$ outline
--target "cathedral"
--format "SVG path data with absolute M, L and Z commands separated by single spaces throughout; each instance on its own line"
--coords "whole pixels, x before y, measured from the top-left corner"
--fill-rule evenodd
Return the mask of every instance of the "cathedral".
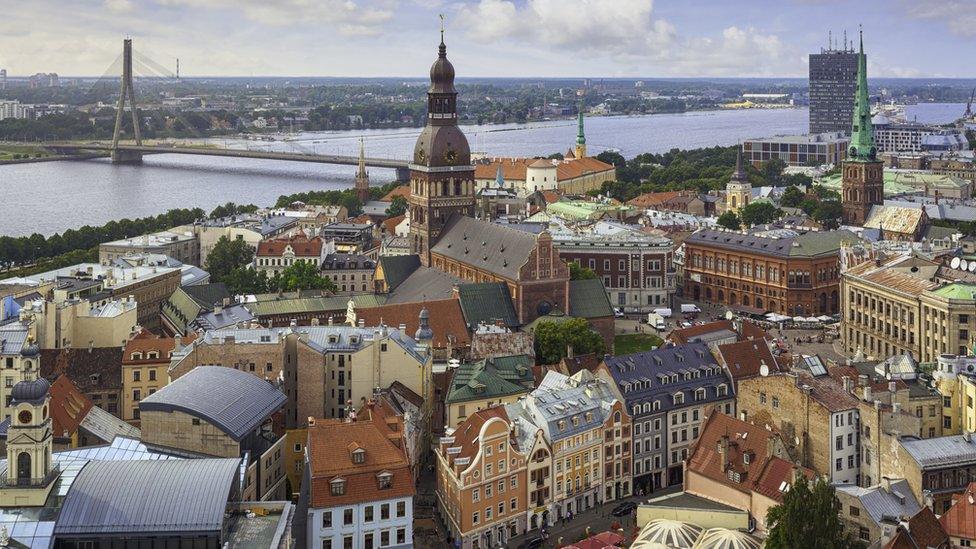
M 864 54 L 863 35 L 861 35 L 854 112 L 850 145 L 846 159 L 842 164 L 842 201 L 843 209 L 842 220 L 845 225 L 863 226 L 867 220 L 873 206 L 883 204 L 883 162 L 877 158 L 877 152 L 872 125 L 866 73 L 866 58 Z
M 569 269 L 552 244 L 552 238 L 548 231 L 535 235 L 506 226 L 474 218 L 476 202 L 475 172 L 467 139 L 457 124 L 457 91 L 454 85 L 455 70 L 447 56 L 442 30 L 438 56 L 430 70 L 427 123 L 416 143 L 410 168 L 410 193 L 408 201 L 411 253 L 418 255 L 422 264 L 448 273 L 471 283 L 504 282 L 512 296 L 520 322 L 524 324 L 556 310 L 569 312 Z

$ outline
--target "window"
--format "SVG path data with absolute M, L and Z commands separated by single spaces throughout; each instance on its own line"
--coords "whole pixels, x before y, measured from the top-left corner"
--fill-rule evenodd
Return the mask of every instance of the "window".
M 515 488 L 517 488 L 518 482 L 517 476 L 512 476 L 510 480 L 510 487 L 514 489 Z
M 480 501 L 480 488 L 474 488 L 472 491 L 472 502 L 476 502 Z
M 947 429 L 951 429 L 952 425 L 951 416 L 945 415 L 943 418 L 943 428 Z
M 475 511 L 472 515 L 472 524 L 475 525 L 479 524 L 480 520 L 479 519 L 479 513 Z
M 374 534 L 371 532 L 364 535 L 364 549 L 373 549 L 374 545 Z
M 497 512 L 498 516 L 500 516 L 504 515 L 505 511 L 505 505 L 504 501 L 498 503 L 498 507 Z
M 396 543 L 399 544 L 404 544 L 405 542 L 405 528 L 399 528 L 396 532 Z
M 866 542 L 870 541 L 870 532 L 868 528 L 864 527 L 859 527 L 859 539 Z
M 390 543 L 390 535 L 389 531 L 385 530 L 381 532 L 381 541 L 380 546 L 383 547 L 388 546 Z
M 859 508 L 854 506 L 850 506 L 849 509 L 849 515 L 853 517 L 858 517 L 859 515 Z
M 322 528 L 332 528 L 332 511 L 325 511 L 322 516 Z
M 353 516 L 353 509 L 349 508 L 344 510 L 344 516 L 343 525 L 351 525 L 354 519 Z
M 327 538 L 322 540 L 322 549 L 332 549 L 332 540 L 329 538 Z
M 401 501 L 400 501 L 398 502 L 397 503 L 397 507 L 396 516 L 399 517 L 404 517 L 405 515 L 405 502 Z
M 779 406 L 779 401 L 778 397 L 774 397 L 776 396 L 772 397 L 772 404 L 773 408 L 778 408 Z
M 151 368 L 148 372 L 150 381 L 156 381 L 156 370 Z
M 835 470 L 838 471 L 842 471 L 843 469 L 843 459 L 841 458 L 837 458 L 835 464 Z
M 374 517 L 374 507 L 371 505 L 364 507 L 364 522 L 372 522 Z
M 486 499 L 492 497 L 493 493 L 491 484 L 489 484 L 485 486 L 485 495 Z M 486 519 L 488 518 L 486 515 Z
M 345 536 L 343 540 L 343 549 L 353 549 L 353 540 L 352 536 Z
M 331 491 L 331 495 L 336 496 L 345 495 L 345 481 L 342 479 L 336 479 L 330 482 Z
M 485 510 L 485 520 L 488 521 L 492 520 L 493 512 L 493 511 L 492 507 L 487 507 Z
M 390 518 L 390 505 L 385 503 L 381 505 L 381 520 L 386 520 Z
M 510 511 L 515 511 L 517 507 L 517 498 L 512 498 L 510 501 Z
M 140 381 L 141 374 L 140 370 L 137 369 L 132 371 L 132 377 L 133 381 Z

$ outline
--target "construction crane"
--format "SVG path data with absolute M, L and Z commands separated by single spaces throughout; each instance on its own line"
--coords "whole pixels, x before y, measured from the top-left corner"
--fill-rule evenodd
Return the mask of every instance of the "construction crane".
M 971 94 L 971 97 L 967 104 L 966 110 L 964 116 L 965 119 L 969 119 L 973 117 L 972 106 L 973 101 L 976 96 L 976 88 L 974 88 Z

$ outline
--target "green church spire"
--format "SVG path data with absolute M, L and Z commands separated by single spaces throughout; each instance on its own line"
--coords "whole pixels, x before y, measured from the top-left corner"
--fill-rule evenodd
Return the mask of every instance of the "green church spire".
M 852 131 L 848 158 L 851 160 L 872 161 L 876 159 L 876 150 L 871 119 L 867 80 L 866 57 L 864 53 L 863 38 L 863 30 L 860 34 L 860 49 L 858 57 L 858 69 Z
M 578 132 L 576 141 L 577 145 L 585 145 L 586 141 L 584 131 L 584 100 L 580 98 L 578 109 Z

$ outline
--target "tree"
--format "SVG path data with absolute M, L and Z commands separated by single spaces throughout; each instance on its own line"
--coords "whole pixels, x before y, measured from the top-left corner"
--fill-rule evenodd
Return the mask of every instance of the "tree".
M 271 291 L 269 284 L 270 282 L 265 271 L 259 271 L 248 266 L 242 266 L 234 269 L 223 277 L 220 281 L 226 285 L 231 294 L 235 295 L 246 294 L 256 294 L 267 293 Z
M 618 168 L 625 165 L 626 161 L 620 153 L 612 151 L 603 151 L 596 156 L 597 159 L 605 163 L 613 165 Z
M 394 217 L 402 215 L 406 212 L 407 207 L 407 203 L 406 199 L 402 196 L 395 196 L 392 200 L 390 205 L 385 212 L 388 217 Z
M 762 164 L 762 174 L 765 180 L 768 185 L 777 186 L 780 184 L 783 173 L 786 167 L 786 163 L 781 158 L 773 158 Z
M 281 274 L 280 278 L 277 282 L 277 289 L 284 291 L 309 290 L 326 290 L 334 293 L 336 289 L 335 285 L 331 279 L 321 276 L 318 266 L 315 264 L 303 261 L 299 261 L 286 268 Z
M 729 210 L 720 215 L 717 220 L 718 225 L 731 230 L 739 230 L 741 226 L 741 223 L 739 218 L 734 211 Z
M 747 226 L 752 226 L 770 223 L 782 216 L 782 211 L 769 202 L 763 201 L 749 203 L 740 210 L 739 215 L 741 222 Z
M 818 478 L 812 486 L 805 476 L 801 476 L 784 495 L 783 503 L 770 509 L 767 514 L 768 536 L 766 542 L 766 549 L 790 549 L 800 547 L 815 549 L 849 549 L 861 548 L 865 546 L 846 531 L 838 516 L 842 506 L 835 495 L 835 489 L 822 478 Z
M 564 160 L 565 157 L 564 157 L 563 153 L 556 152 L 556 153 L 551 154 L 546 158 L 552 160 L 554 159 L 557 160 Z
M 591 269 L 582 267 L 574 261 L 568 262 L 571 280 L 577 280 L 596 279 L 597 277 L 596 273 Z
M 814 220 L 823 225 L 825 229 L 836 229 L 839 225 L 838 220 L 843 216 L 843 209 L 841 203 L 835 200 L 827 200 L 820 203 L 815 210 L 812 216 Z
M 797 207 L 804 198 L 805 197 L 805 193 L 795 186 L 789 186 L 784 192 L 780 201 L 781 206 L 788 207 Z
M 557 363 L 566 356 L 568 345 L 573 345 L 574 354 L 581 354 L 594 353 L 601 356 L 606 350 L 606 346 L 601 336 L 590 328 L 588 321 L 582 318 L 572 318 L 561 322 L 543 321 L 538 324 L 535 331 L 535 346 L 537 359 L 542 364 L 553 364 Z
M 213 219 L 231 216 L 246 213 L 252 213 L 259 208 L 253 204 L 243 205 L 239 205 L 232 202 L 227 202 L 226 204 L 215 207 L 211 212 L 208 217 Z
M 208 255 L 206 263 L 206 269 L 214 280 L 221 281 L 230 273 L 236 269 L 249 265 L 254 258 L 254 249 L 243 240 L 232 240 L 222 235 Z

